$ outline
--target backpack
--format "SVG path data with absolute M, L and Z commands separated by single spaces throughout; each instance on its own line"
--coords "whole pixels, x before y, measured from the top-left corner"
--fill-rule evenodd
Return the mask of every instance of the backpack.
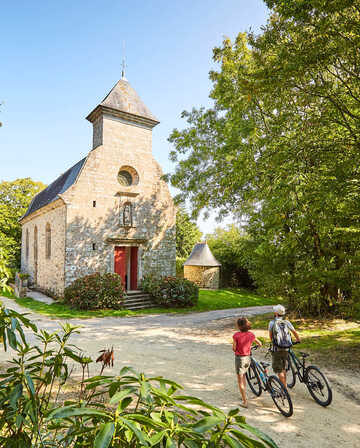
M 279 348 L 289 348 L 293 345 L 290 332 L 286 322 L 280 319 L 275 319 L 272 328 L 272 333 L 273 337 L 272 339 L 274 346 L 275 346 Z

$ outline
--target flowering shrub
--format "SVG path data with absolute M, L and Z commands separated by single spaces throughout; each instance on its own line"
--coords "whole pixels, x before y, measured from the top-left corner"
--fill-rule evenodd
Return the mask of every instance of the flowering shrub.
M 146 275 L 142 281 L 142 289 L 153 297 L 155 302 L 166 307 L 183 307 L 194 306 L 198 303 L 199 289 L 195 283 L 183 278 L 169 277 L 157 278 L 151 275 Z
M 78 279 L 65 289 L 64 294 L 64 302 L 77 309 L 86 310 L 107 309 L 105 308 L 121 309 L 124 299 L 125 291 L 120 276 L 115 273 L 109 273 L 101 274 L 98 272 Z

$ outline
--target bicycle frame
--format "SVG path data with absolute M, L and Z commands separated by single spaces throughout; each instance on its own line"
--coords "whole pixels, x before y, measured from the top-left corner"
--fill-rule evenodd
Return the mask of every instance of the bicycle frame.
M 305 374 L 305 368 L 306 370 L 305 363 L 305 359 L 303 358 L 302 362 L 295 354 L 294 352 L 290 347 L 289 352 L 289 362 L 292 362 L 294 367 L 295 367 L 296 373 L 298 375 L 300 382 L 304 382 Z
M 265 370 L 262 366 L 259 361 L 257 361 L 251 354 L 251 363 L 253 364 L 257 371 L 259 375 L 261 382 L 260 387 L 261 385 L 262 390 L 266 391 L 267 390 L 268 376 L 267 372 Z

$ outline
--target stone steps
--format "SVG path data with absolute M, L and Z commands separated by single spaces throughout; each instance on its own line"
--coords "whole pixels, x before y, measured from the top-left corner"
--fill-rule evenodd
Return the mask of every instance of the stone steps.
M 137 310 L 149 308 L 157 307 L 158 305 L 154 303 L 150 295 L 141 291 L 131 291 L 127 292 L 127 297 L 125 298 L 123 307 L 126 309 L 131 310 Z

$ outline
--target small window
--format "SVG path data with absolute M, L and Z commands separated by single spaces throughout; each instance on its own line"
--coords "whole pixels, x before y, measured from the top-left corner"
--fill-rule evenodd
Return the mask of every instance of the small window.
M 34 240 L 33 244 L 34 258 L 34 262 L 37 267 L 38 253 L 38 230 L 36 225 L 35 224 L 34 231 Z
M 93 203 L 93 207 L 96 207 L 96 201 L 94 199 Z
M 92 245 L 92 249 L 95 250 L 96 250 L 96 243 L 93 243 Z
M 46 257 L 48 260 L 51 256 L 51 228 L 49 223 L 46 224 L 46 229 L 45 234 L 46 232 L 45 239 L 45 249 Z

